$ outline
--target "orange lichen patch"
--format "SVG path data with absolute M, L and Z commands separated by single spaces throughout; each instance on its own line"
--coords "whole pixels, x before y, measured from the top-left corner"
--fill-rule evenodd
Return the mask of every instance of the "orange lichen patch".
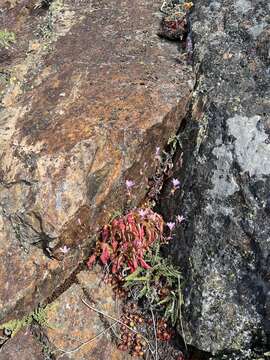
M 27 312 L 46 299 L 76 268 L 78 263 L 88 256 L 96 233 L 109 220 L 112 213 L 125 208 L 127 201 L 124 183 L 126 179 L 132 179 L 137 185 L 129 206 L 137 206 L 147 193 L 147 178 L 153 176 L 155 169 L 154 153 L 156 147 L 164 147 L 169 137 L 177 131 L 187 111 L 191 93 L 192 73 L 186 66 L 182 66 L 174 60 L 179 56 L 177 48 L 159 39 L 156 34 L 159 20 L 154 14 L 158 11 L 159 4 L 153 0 L 146 4 L 144 0 L 132 1 L 113 0 L 106 3 L 105 9 L 98 1 L 93 12 L 90 2 L 82 2 L 79 7 L 71 0 L 67 0 L 58 15 L 54 13 L 53 40 L 46 49 L 42 46 L 31 50 L 31 44 L 42 41 L 34 35 L 39 23 L 46 20 L 46 11 L 36 14 L 30 0 L 24 2 L 26 9 L 19 20 L 22 3 L 16 5 L 1 16 L 3 27 L 17 32 L 17 43 L 3 55 L 3 66 L 8 65 L 8 71 L 14 72 L 19 81 L 7 86 L 4 102 L 9 107 L 2 109 L 0 139 L 1 150 L 0 171 L 1 190 L 0 201 L 5 211 L 1 216 L 0 247 L 4 263 L 0 266 L 0 280 L 4 285 L 0 291 L 1 317 L 9 316 L 17 308 Z M 46 250 L 48 246 L 59 263 L 49 258 Z M 23 249 L 22 240 L 27 242 L 28 253 Z M 73 11 L 77 15 L 70 20 L 70 15 Z M 69 249 L 65 255 L 61 249 Z

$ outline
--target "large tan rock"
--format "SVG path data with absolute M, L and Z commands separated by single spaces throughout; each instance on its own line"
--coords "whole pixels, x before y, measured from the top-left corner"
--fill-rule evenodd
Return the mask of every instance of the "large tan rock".
M 49 10 L 35 10 L 32 1 L 6 2 L 1 15 L 1 27 L 16 32 L 16 43 L 7 49 L 0 49 L 1 70 L 6 71 L 5 83 L 1 82 L 0 143 L 0 255 L 0 319 L 4 320 L 27 312 L 51 294 L 55 288 L 69 276 L 89 251 L 93 237 L 98 228 L 110 218 L 112 212 L 125 209 L 126 203 L 125 179 L 131 179 L 135 182 L 133 204 L 138 204 L 147 192 L 146 178 L 152 175 L 155 169 L 154 155 L 156 146 L 163 147 L 170 136 L 176 132 L 187 110 L 193 81 L 190 70 L 177 62 L 179 55 L 177 46 L 159 39 L 156 34 L 159 22 L 158 12 L 159 2 L 155 0 L 126 1 L 122 0 L 102 1 L 65 1 L 55 0 Z M 65 245 L 69 251 L 64 257 L 61 251 Z M 47 251 L 48 246 L 53 248 L 51 259 Z
M 98 360 L 112 359 L 113 360 L 129 360 L 134 359 L 128 353 L 118 350 L 116 345 L 112 340 L 111 335 L 115 333 L 119 332 L 118 324 L 110 328 L 115 322 L 109 318 L 104 317 L 87 307 L 81 300 L 84 300 L 92 306 L 117 320 L 119 317 L 120 308 L 113 298 L 113 293 L 111 287 L 104 283 L 101 276 L 94 272 L 82 272 L 77 275 L 78 283 L 74 284 L 51 304 L 51 308 L 48 312 L 48 323 L 53 325 L 43 330 L 50 344 L 50 350 L 56 359 L 85 360 L 93 359 Z

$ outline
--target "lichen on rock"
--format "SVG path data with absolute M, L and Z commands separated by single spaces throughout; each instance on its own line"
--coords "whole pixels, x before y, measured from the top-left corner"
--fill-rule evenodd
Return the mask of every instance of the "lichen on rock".
M 177 193 L 174 198 L 163 196 L 160 206 L 164 215 L 177 214 L 180 208 L 186 220 L 185 225 L 178 233 L 171 248 L 171 253 L 183 270 L 186 280 L 184 315 L 184 332 L 189 343 L 203 350 L 219 356 L 226 352 L 230 359 L 252 359 L 254 348 L 261 357 L 270 345 L 269 306 L 270 302 L 269 273 L 270 246 L 269 207 L 270 174 L 269 115 L 269 55 L 265 49 L 265 40 L 268 6 L 266 2 L 234 1 L 217 1 L 209 3 L 197 0 L 192 17 L 195 48 L 194 55 L 197 83 L 193 96 L 193 104 L 189 120 L 181 136 L 183 155 L 183 167 L 175 170 L 174 174 L 183 184 L 181 193 Z
M 137 206 L 148 191 L 147 178 L 154 174 L 156 164 L 154 157 L 156 146 L 165 147 L 168 138 L 176 132 L 187 111 L 193 85 L 193 75 L 190 67 L 180 66 L 175 60 L 178 56 L 178 49 L 166 42 L 159 39 L 156 33 L 159 23 L 158 10 L 160 5 L 155 1 L 139 0 L 135 2 L 117 1 L 52 1 L 46 6 L 38 6 L 31 0 L 20 2 L 6 2 L 1 12 L 0 27 L 16 33 L 16 43 L 11 47 L 0 51 L 1 68 L 8 72 L 1 87 L 2 93 L 0 145 L 1 149 L 0 166 L 0 245 L 2 260 L 0 267 L 0 278 L 3 285 L 0 290 L 0 320 L 7 321 L 12 316 L 23 316 L 52 294 L 55 288 L 64 281 L 89 254 L 97 230 L 109 220 L 113 212 L 121 210 L 126 205 L 125 186 L 126 179 L 132 179 L 136 185 L 136 195 L 129 206 Z

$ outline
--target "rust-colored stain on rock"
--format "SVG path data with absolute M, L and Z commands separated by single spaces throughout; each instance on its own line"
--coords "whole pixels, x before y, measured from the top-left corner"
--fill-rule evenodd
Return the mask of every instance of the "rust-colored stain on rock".
M 61 7 L 51 4 L 54 29 L 51 40 L 42 40 L 40 46 L 31 46 L 37 41 L 34 35 L 39 21 L 47 21 L 45 10 L 37 14 L 28 3 L 20 22 L 15 23 L 19 5 L 4 8 L 3 25 L 16 32 L 17 40 L 14 49 L 8 50 L 9 60 L 3 60 L 3 67 L 8 64 L 11 75 L 16 73 L 18 78 L 4 88 L 3 103 L 10 106 L 1 108 L 0 153 L 0 200 L 3 211 L 0 216 L 0 247 L 2 254 L 0 273 L 1 286 L 0 291 L 0 319 L 10 318 L 21 311 L 26 313 L 51 294 L 56 287 L 65 280 L 88 253 L 95 233 L 101 225 L 107 222 L 113 212 L 123 209 L 126 203 L 125 180 L 132 179 L 136 184 L 136 193 L 132 203 L 136 207 L 147 193 L 146 178 L 152 176 L 155 170 L 154 156 L 156 147 L 163 147 L 171 135 L 175 133 L 187 111 L 193 81 L 191 69 L 176 62 L 178 51 L 174 45 L 159 39 L 156 34 L 159 23 L 158 13 L 159 3 L 153 0 L 147 2 L 143 0 L 129 1 L 122 0 L 83 2 L 69 0 Z M 47 247 L 53 248 L 52 252 L 59 264 L 48 258 Z M 61 255 L 61 250 L 65 245 L 69 251 L 68 256 Z

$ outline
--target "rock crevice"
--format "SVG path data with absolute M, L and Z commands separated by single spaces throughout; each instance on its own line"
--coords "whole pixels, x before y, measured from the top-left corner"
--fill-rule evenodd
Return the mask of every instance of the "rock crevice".
M 176 61 L 179 55 L 177 47 L 165 41 L 161 41 L 157 35 L 159 24 L 159 4 L 155 1 L 68 1 L 56 0 L 50 3 L 49 9 L 36 8 L 31 0 L 20 3 L 7 1 L 0 12 L 1 28 L 5 28 L 16 35 L 16 41 L 12 47 L 0 49 L 1 69 L 8 69 L 10 80 L 1 84 L 1 131 L 0 179 L 2 184 L 0 194 L 0 247 L 1 251 L 0 278 L 3 285 L 0 290 L 0 317 L 2 321 L 27 313 L 52 294 L 55 288 L 66 280 L 89 253 L 96 231 L 111 218 L 113 212 L 122 211 L 126 204 L 125 180 L 132 179 L 136 185 L 136 195 L 129 206 L 137 206 L 147 192 L 147 178 L 153 176 L 155 169 L 155 148 L 164 146 L 170 136 L 176 132 L 187 110 L 193 85 L 193 74 L 189 67 L 179 65 Z

